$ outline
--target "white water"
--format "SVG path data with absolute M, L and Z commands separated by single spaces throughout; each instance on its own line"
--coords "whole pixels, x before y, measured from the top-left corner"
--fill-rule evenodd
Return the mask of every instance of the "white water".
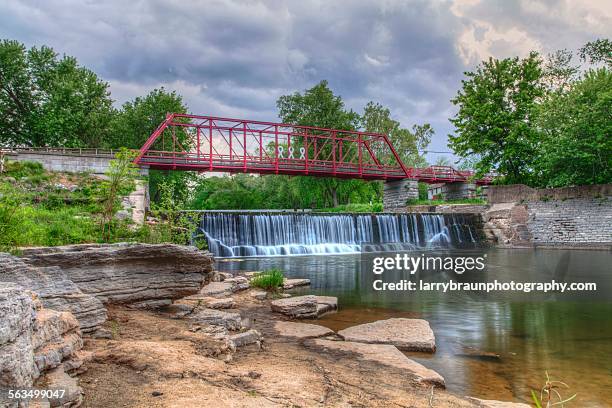
M 207 212 L 202 214 L 199 231 L 207 237 L 209 250 L 219 257 L 254 256 L 265 256 L 355 253 L 362 251 L 385 251 L 434 246 L 450 246 L 457 243 L 475 242 L 472 226 L 459 215 L 423 214 L 268 214 Z

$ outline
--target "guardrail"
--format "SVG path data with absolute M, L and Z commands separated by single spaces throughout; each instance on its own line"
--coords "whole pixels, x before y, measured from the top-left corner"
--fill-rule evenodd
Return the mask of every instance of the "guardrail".
M 108 149 L 86 148 L 67 148 L 45 147 L 0 147 L 0 149 L 4 154 L 27 152 L 42 154 L 53 154 L 76 155 L 90 155 L 108 157 L 113 157 L 120 151 L 117 149 Z

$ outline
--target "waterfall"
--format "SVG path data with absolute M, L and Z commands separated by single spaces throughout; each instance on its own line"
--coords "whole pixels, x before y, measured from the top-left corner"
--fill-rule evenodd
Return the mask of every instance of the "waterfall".
M 473 226 L 459 214 L 367 214 L 249 213 L 203 212 L 200 219 L 199 232 L 207 238 L 209 250 L 216 256 L 223 257 L 355 253 L 362 251 L 385 251 L 431 247 L 448 247 L 459 244 L 476 242 Z

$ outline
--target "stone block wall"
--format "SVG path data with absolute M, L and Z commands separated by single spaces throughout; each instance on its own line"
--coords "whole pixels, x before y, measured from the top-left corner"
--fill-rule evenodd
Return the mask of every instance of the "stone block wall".
M 532 201 L 527 202 L 526 206 L 529 216 L 527 222 L 527 226 L 532 236 L 533 244 L 551 244 L 564 243 L 568 244 L 597 243 L 612 244 L 612 196 L 603 198 L 577 198 L 564 200 Z
M 387 181 L 384 183 L 383 196 L 383 203 L 385 211 L 393 211 L 397 209 L 405 209 L 407 200 L 412 199 L 418 199 L 419 195 L 418 188 L 418 183 L 416 180 L 404 179 L 403 180 Z

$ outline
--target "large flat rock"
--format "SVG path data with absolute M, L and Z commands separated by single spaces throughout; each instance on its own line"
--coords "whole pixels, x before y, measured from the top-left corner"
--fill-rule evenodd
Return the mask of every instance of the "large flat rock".
M 305 296 L 300 296 L 275 300 L 271 302 L 271 310 L 291 317 L 300 318 L 311 318 L 317 316 L 317 297 L 313 295 L 307 295 Z
M 283 289 L 287 290 L 292 289 L 296 287 L 302 286 L 306 286 L 310 285 L 310 280 L 308 279 L 295 278 L 291 279 L 285 278 L 283 284 Z
M 433 370 L 429 369 L 417 362 L 408 358 L 400 351 L 395 346 L 383 344 L 368 344 L 344 341 L 336 341 L 320 339 L 313 339 L 309 344 L 315 347 L 319 347 L 326 350 L 355 353 L 362 359 L 407 371 L 419 383 L 426 385 L 432 385 L 443 388 L 445 387 L 445 382 L 443 377 Z
M 323 314 L 337 309 L 337 297 L 324 296 L 306 295 L 275 300 L 271 302 L 271 307 L 272 311 L 280 313 L 290 317 L 299 318 L 314 318 Z
M 45 308 L 61 311 L 69 311 L 76 317 L 83 332 L 93 332 L 107 320 L 107 312 L 102 302 L 93 295 L 84 293 L 77 286 L 59 267 L 37 267 L 26 264 L 22 259 L 5 253 L 0 253 L 0 283 L 11 282 L 37 293 Z
M 280 336 L 301 339 L 309 339 L 321 337 L 334 334 L 334 331 L 326 327 L 318 325 L 305 323 L 282 321 L 277 321 L 274 325 L 274 329 Z
M 508 402 L 504 401 L 492 400 L 487 400 L 470 397 L 468 397 L 469 400 L 476 403 L 478 408 L 531 408 L 531 405 L 523 403 Z
M 420 319 L 393 318 L 389 319 L 353 326 L 338 332 L 341 337 L 347 341 L 376 344 L 390 344 L 407 351 L 417 351 L 434 352 L 436 348 L 434 334 L 427 321 Z
M 83 293 L 93 295 L 104 303 L 131 303 L 163 299 L 176 299 L 197 293 L 212 272 L 213 262 L 211 255 L 194 247 L 170 244 L 121 244 L 90 244 L 53 247 L 29 248 L 23 250 L 23 261 L 31 265 L 40 267 L 59 266 L 62 271 Z

